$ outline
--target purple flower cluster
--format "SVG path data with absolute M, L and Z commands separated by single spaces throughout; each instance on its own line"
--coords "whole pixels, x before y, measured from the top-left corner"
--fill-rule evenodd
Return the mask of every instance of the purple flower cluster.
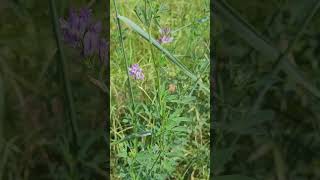
M 140 68 L 138 64 L 134 64 L 129 68 L 129 72 L 130 76 L 133 76 L 135 80 L 136 79 L 137 81 L 137 79 L 142 80 L 144 79 L 144 75 L 141 68 Z
M 157 40 L 162 44 L 169 43 L 173 41 L 173 37 L 170 36 L 171 30 L 168 28 L 163 28 L 161 29 L 160 30 L 160 38 Z
M 108 44 L 104 39 L 100 39 L 100 34 L 102 31 L 102 25 L 100 21 L 96 22 L 93 22 L 91 10 L 86 8 L 81 8 L 78 13 L 75 9 L 70 9 L 69 16 L 66 20 L 62 18 L 60 20 L 60 26 L 63 34 L 63 38 L 65 42 L 75 48 L 81 48 L 82 54 L 86 57 L 98 54 L 101 61 L 106 61 L 108 54 Z

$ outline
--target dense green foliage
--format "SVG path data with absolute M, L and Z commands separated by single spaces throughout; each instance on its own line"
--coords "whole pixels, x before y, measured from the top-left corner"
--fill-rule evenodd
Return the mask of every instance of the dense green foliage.
M 115 0 L 117 11 L 112 1 L 111 16 L 111 124 L 111 155 L 112 179 L 209 179 L 209 122 L 210 118 L 209 109 L 209 48 L 209 0 L 196 1 L 192 3 L 182 0 L 153 1 L 149 0 L 138 1 L 130 0 L 125 3 Z M 144 80 L 136 80 L 127 74 L 128 68 L 133 64 L 139 64 L 145 76 Z M 165 28 L 170 28 L 173 42 L 162 44 L 157 41 L 160 35 L 159 30 Z

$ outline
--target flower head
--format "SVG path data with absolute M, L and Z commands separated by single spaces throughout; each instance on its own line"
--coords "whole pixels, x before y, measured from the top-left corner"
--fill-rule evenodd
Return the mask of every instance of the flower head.
M 170 36 L 171 32 L 172 31 L 168 28 L 164 28 L 160 29 L 160 38 L 157 40 L 162 44 L 169 43 L 173 41 L 173 37 Z
M 102 31 L 102 24 L 100 21 L 96 22 L 93 22 L 92 17 L 92 13 L 90 9 L 86 8 L 82 8 L 78 11 L 71 9 L 69 13 L 69 17 L 66 20 L 62 18 L 60 20 L 60 27 L 62 31 L 64 41 L 68 44 L 75 48 L 81 48 L 82 55 L 86 57 L 94 55 L 99 55 L 99 57 L 102 62 L 107 60 L 107 56 L 108 48 L 107 44 L 105 40 L 100 38 L 100 34 Z
M 71 9 L 69 13 L 69 17 L 65 20 L 61 18 L 60 21 L 60 26 L 62 30 L 64 39 L 66 42 L 74 47 L 80 46 L 80 42 L 88 28 L 91 22 L 91 10 L 90 10 L 86 8 L 82 8 L 78 13 L 75 9 Z
M 135 80 L 136 79 L 137 81 L 137 79 L 142 80 L 144 79 L 144 75 L 141 68 L 140 68 L 138 64 L 134 64 L 129 68 L 129 72 L 130 76 L 133 76 Z

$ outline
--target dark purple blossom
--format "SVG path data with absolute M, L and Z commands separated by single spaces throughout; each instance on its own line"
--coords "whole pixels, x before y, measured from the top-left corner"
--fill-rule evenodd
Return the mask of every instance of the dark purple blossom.
M 142 80 L 144 79 L 144 75 L 141 68 L 140 68 L 138 64 L 134 64 L 129 68 L 129 72 L 130 76 L 131 76 L 135 79 L 138 80 L 136 79 Z
M 69 13 L 69 17 L 65 20 L 61 18 L 60 21 L 60 26 L 63 34 L 63 38 L 65 42 L 75 48 L 80 48 L 83 55 L 86 57 L 94 55 L 99 55 L 100 61 L 105 61 L 107 57 L 107 53 L 108 47 L 106 41 L 100 38 L 100 34 L 102 31 L 102 23 L 99 21 L 94 23 L 92 19 L 92 13 L 90 9 L 86 8 L 81 8 L 78 13 L 75 9 L 71 9 Z
M 64 19 L 60 19 L 60 25 L 63 33 L 64 39 L 66 42 L 74 47 L 80 46 L 80 42 L 83 37 L 86 30 L 88 28 L 91 16 L 90 10 L 86 9 L 81 9 L 78 15 L 77 10 L 71 9 L 69 13 L 69 17 L 65 21 Z

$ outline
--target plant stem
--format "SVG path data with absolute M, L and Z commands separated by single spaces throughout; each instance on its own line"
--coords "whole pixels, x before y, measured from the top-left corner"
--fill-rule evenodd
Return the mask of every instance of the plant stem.
M 122 54 L 125 61 L 125 70 L 127 74 L 128 82 L 128 87 L 130 95 L 131 103 L 132 101 L 132 107 L 134 111 L 135 109 L 135 105 L 133 97 L 133 93 L 131 84 L 130 77 L 128 69 L 129 65 L 128 62 L 124 49 L 124 43 L 122 37 L 122 29 L 120 24 L 120 20 L 118 19 L 118 15 L 119 15 L 115 0 L 113 0 L 114 5 L 116 13 L 116 20 L 119 34 L 119 38 L 121 49 Z
M 56 9 L 55 0 L 50 0 L 50 10 L 54 31 L 55 39 L 57 44 L 59 59 L 58 57 L 58 62 L 60 66 L 61 70 L 61 74 L 63 82 L 63 86 L 65 101 L 65 103 L 67 107 L 67 111 L 66 118 L 70 120 L 72 137 L 73 138 L 74 150 L 78 150 L 78 126 L 76 121 L 74 104 L 73 100 L 71 87 L 69 75 L 67 69 L 67 64 L 65 60 L 64 53 L 62 45 L 61 36 L 61 32 L 60 34 Z
M 125 68 L 124 66 L 127 75 L 128 83 L 128 87 L 130 95 L 131 102 L 133 111 L 133 116 L 132 116 L 134 127 L 134 133 L 137 133 L 138 131 L 138 129 L 137 124 L 138 124 L 135 113 L 135 103 L 134 101 L 132 88 L 131 84 L 130 77 L 128 69 L 129 65 L 128 62 L 124 49 L 124 43 L 122 37 L 122 30 L 119 18 L 118 19 L 119 13 L 116 4 L 115 0 L 113 0 L 114 8 L 115 6 L 116 16 L 116 20 L 118 28 L 119 35 L 119 39 L 121 48 L 120 48 L 124 59 L 125 61 Z M 134 153 L 137 153 L 138 151 L 138 143 L 137 139 L 134 139 L 133 141 L 134 151 L 135 149 Z
M 147 24 L 148 31 L 149 37 L 150 47 L 151 55 L 153 63 L 154 68 L 156 73 L 157 86 L 156 90 L 158 101 L 159 108 L 158 110 L 160 118 L 162 114 L 161 102 L 160 89 L 161 85 L 159 72 L 158 70 L 159 68 L 154 56 L 153 47 L 151 37 L 151 28 L 153 17 L 154 17 L 152 13 L 151 15 L 149 23 L 148 21 Z M 147 16 L 147 1 L 150 7 L 150 2 L 146 0 L 145 1 L 145 13 Z

